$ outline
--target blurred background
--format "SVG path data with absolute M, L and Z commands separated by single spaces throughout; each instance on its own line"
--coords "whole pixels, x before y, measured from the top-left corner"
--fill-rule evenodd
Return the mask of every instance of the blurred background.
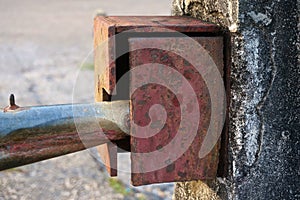
M 114 0 L 71 0 L 60 1 L 56 0 L 28 0 L 24 1 L 14 0 L 0 0 L 0 109 L 8 105 L 8 98 L 11 93 L 15 94 L 17 104 L 23 106 L 87 102 L 94 102 L 93 90 L 94 86 L 93 73 L 93 17 L 97 14 L 104 15 L 170 15 L 172 0 L 124 0 L 120 1 Z M 0 172 L 0 199 L 142 199 L 172 199 L 173 184 L 161 184 L 134 188 L 129 185 L 131 175 L 126 172 L 130 166 L 128 153 L 120 157 L 120 165 L 123 169 L 118 179 L 109 178 L 98 159 L 94 149 L 92 149 L 29 165 Z

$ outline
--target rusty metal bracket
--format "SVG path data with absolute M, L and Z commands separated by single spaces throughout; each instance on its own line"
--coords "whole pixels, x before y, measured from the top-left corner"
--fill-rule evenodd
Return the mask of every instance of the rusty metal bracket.
M 95 94 L 97 102 L 124 99 L 130 100 L 130 115 L 131 123 L 136 123 L 146 127 L 149 123 L 150 107 L 155 104 L 160 104 L 166 109 L 167 119 L 161 131 L 154 136 L 147 132 L 138 131 L 131 127 L 130 131 L 131 139 L 125 146 L 131 149 L 132 175 L 132 185 L 140 185 L 163 182 L 212 179 L 216 177 L 219 163 L 223 165 L 226 161 L 219 161 L 219 154 L 223 160 L 227 158 L 223 151 L 226 147 L 228 139 L 227 134 L 227 128 L 225 127 L 222 138 L 218 140 L 207 156 L 203 158 L 198 158 L 198 153 L 205 137 L 210 122 L 211 108 L 211 94 L 208 94 L 207 83 L 203 81 L 203 77 L 196 72 L 195 66 L 177 54 L 152 47 L 154 43 L 156 47 L 163 46 L 181 46 L 189 52 L 189 56 L 196 59 L 201 55 L 195 53 L 194 49 L 187 47 L 184 38 L 191 38 L 203 47 L 213 60 L 225 82 L 224 87 L 229 91 L 228 72 L 228 56 L 226 31 L 214 24 L 207 23 L 191 17 L 157 16 L 114 16 L 102 17 L 95 17 L 94 28 L 95 66 Z M 136 90 L 133 85 L 139 82 L 146 73 L 139 76 L 130 76 L 125 79 L 124 83 L 120 83 L 126 73 L 141 65 L 150 63 L 153 67 L 157 67 L 162 64 L 167 66 L 182 74 L 189 82 L 196 92 L 201 114 L 199 121 L 199 128 L 193 142 L 183 155 L 173 162 L 167 161 L 167 165 L 161 168 L 150 171 L 146 169 L 151 165 L 156 165 L 162 158 L 151 160 L 137 155 L 160 150 L 175 138 L 181 113 L 178 105 L 181 100 L 177 98 L 167 89 L 151 83 Z M 106 164 L 109 172 L 113 176 L 117 175 L 117 156 L 118 150 L 104 144 L 101 148 L 100 155 L 107 160 Z M 223 126 L 223 121 L 216 119 L 211 119 L 216 127 Z M 159 75 L 150 74 L 148 79 L 155 80 L 160 79 Z M 202 66 L 205 72 L 206 60 L 201 60 L 197 63 Z M 225 173 L 226 166 L 219 168 L 219 174 Z M 146 139 L 135 136 L 140 135 L 151 135 Z M 172 77 L 161 76 L 161 78 L 172 81 Z M 165 152 L 166 156 L 171 155 L 177 149 L 173 151 Z M 160 73 L 153 70 L 153 74 Z M 192 134 L 187 130 L 185 134 Z M 179 88 L 185 89 L 179 84 Z M 220 145 L 222 149 L 220 154 Z

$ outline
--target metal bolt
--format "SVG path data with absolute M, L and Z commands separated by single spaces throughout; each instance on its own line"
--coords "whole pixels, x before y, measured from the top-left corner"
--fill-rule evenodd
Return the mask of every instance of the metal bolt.
M 14 94 L 11 94 L 9 99 L 10 105 L 11 106 L 15 106 L 16 104 L 15 103 L 15 99 Z
M 10 105 L 6 107 L 5 107 L 3 111 L 6 112 L 13 111 L 21 107 L 19 107 L 19 106 L 15 104 L 15 99 L 14 94 L 11 94 L 9 98 L 9 103 Z

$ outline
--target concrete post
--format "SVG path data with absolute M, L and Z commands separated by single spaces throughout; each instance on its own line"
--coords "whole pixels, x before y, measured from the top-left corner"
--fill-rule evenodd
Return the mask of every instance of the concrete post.
M 175 192 L 175 199 L 300 199 L 299 183 L 300 179 L 300 91 L 299 18 L 300 2 L 296 0 L 259 1 L 235 0 L 173 0 L 173 15 L 188 15 L 219 24 L 229 29 L 232 33 L 231 100 L 230 113 L 229 169 L 227 178 L 219 178 L 209 183 L 199 182 L 192 182 L 178 183 Z

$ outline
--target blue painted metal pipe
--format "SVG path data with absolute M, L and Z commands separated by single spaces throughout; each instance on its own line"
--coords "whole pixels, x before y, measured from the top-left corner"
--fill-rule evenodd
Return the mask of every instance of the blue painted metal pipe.
M 29 107 L 17 107 L 13 110 L 7 109 L 5 113 L 0 111 L 0 170 L 6 169 L 66 154 L 85 149 L 90 147 L 99 145 L 111 141 L 115 141 L 123 139 L 127 137 L 129 132 L 129 101 L 116 101 L 112 102 L 105 102 L 86 104 L 75 104 Z

